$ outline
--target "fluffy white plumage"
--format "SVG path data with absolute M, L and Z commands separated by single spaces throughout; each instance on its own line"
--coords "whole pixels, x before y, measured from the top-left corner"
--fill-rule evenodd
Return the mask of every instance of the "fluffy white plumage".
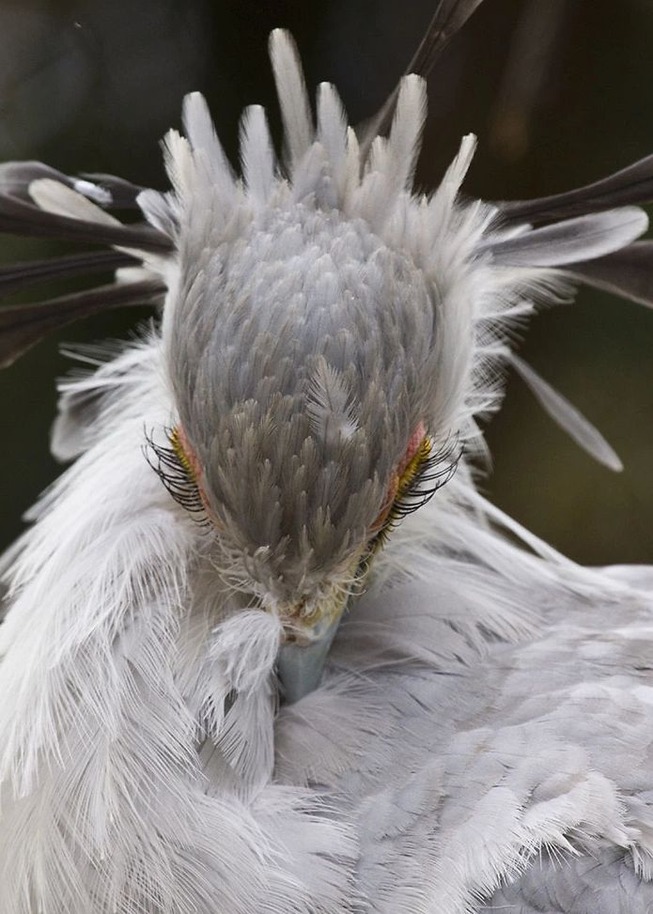
M 646 230 L 646 217 L 633 207 L 583 216 L 550 228 L 506 228 L 483 202 L 460 203 L 459 190 L 475 148 L 470 136 L 432 198 L 415 198 L 409 190 L 425 113 L 424 83 L 417 76 L 403 80 L 391 135 L 373 141 L 369 165 L 361 172 L 356 136 L 348 127 L 333 87 L 321 86 L 314 130 L 294 47 L 284 33 L 275 33 L 271 45 L 290 161 L 288 177 L 282 177 L 273 152 L 262 110 L 249 109 L 242 130 L 243 181 L 232 175 L 201 98 L 191 95 L 184 109 L 187 140 L 172 132 L 166 155 L 174 193 L 144 192 L 140 205 L 152 224 L 173 235 L 176 250 L 169 256 L 140 254 L 146 271 L 162 277 L 168 289 L 161 330 L 153 330 L 85 377 L 65 384 L 55 441 L 59 454 L 80 455 L 33 511 L 34 525 L 6 557 L 12 604 L 0 630 L 0 911 L 7 914 L 255 914 L 371 911 L 392 914 L 461 914 L 507 906 L 508 910 L 642 914 L 653 909 L 653 571 L 582 569 L 509 520 L 476 491 L 472 462 L 484 451 L 477 418 L 497 408 L 512 322 L 526 319 L 534 298 L 556 295 L 563 284 L 555 266 L 605 256 Z M 261 595 L 260 567 L 216 541 L 172 500 L 146 459 L 144 429 L 165 444 L 165 429 L 179 421 L 174 369 L 175 311 L 202 279 L 206 252 L 222 251 L 236 294 L 271 247 L 275 258 L 290 265 L 278 293 L 305 288 L 325 308 L 340 294 L 341 261 L 305 236 L 278 232 L 294 221 L 369 254 L 365 287 L 387 295 L 389 255 L 402 257 L 408 284 L 419 282 L 414 307 L 433 304 L 436 333 L 428 427 L 437 443 L 457 438 L 467 446 L 456 473 L 429 503 L 399 525 L 374 561 L 365 594 L 353 600 L 332 647 L 321 686 L 295 704 L 278 707 L 275 665 L 285 620 Z M 354 395 L 341 372 L 325 361 L 311 378 L 306 405 L 314 434 L 335 445 L 362 433 Z M 30 186 L 30 195 L 47 212 L 106 222 L 108 216 L 78 191 L 41 179 Z M 320 322 L 303 329 L 315 352 L 321 351 Z M 307 302 L 288 297 L 288 325 Z M 387 306 L 407 298 L 399 279 Z M 239 353 L 245 375 L 257 354 Z M 258 306 L 266 289 L 245 285 Z

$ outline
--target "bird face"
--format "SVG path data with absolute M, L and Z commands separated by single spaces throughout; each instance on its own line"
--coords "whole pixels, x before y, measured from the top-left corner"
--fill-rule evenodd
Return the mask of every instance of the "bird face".
M 182 260 L 167 359 L 179 413 L 166 453 L 159 451 L 164 482 L 183 505 L 203 515 L 230 580 L 283 620 L 287 643 L 307 648 L 335 631 L 350 594 L 360 587 L 373 553 L 398 517 L 420 504 L 451 469 L 451 454 L 436 453 L 426 425 L 426 384 L 435 348 L 436 322 L 432 292 L 419 268 L 402 252 L 393 251 L 360 220 L 348 220 L 309 201 L 288 201 L 254 219 L 236 244 L 206 245 Z

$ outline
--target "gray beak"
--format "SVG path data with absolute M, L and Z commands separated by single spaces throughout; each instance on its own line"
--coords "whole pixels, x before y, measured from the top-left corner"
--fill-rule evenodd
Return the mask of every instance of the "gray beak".
M 308 644 L 288 643 L 281 645 L 277 662 L 278 675 L 286 703 L 290 704 L 294 703 L 319 686 L 326 660 L 341 619 L 341 613 L 326 624 L 319 622 L 313 631 L 313 638 Z

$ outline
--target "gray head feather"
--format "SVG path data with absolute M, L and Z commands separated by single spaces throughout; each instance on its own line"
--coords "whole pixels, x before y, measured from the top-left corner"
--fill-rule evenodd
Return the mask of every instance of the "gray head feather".
M 272 590 L 292 592 L 334 571 L 370 538 L 370 528 L 382 508 L 391 474 L 404 453 L 412 431 L 426 414 L 425 384 L 435 344 L 435 312 L 424 277 L 405 255 L 390 250 L 359 220 L 347 221 L 339 214 L 302 202 L 269 212 L 263 224 L 253 224 L 236 245 L 197 248 L 181 264 L 181 281 L 170 350 L 172 375 L 183 426 L 203 468 L 206 493 L 214 513 L 235 548 L 254 558 Z

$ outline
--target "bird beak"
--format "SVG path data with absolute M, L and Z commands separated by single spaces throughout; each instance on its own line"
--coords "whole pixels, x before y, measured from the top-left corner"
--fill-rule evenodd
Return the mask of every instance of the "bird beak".
M 278 676 L 286 702 L 291 705 L 319 686 L 327 657 L 343 614 L 349 600 L 346 600 L 338 613 L 324 615 L 305 635 L 309 640 L 286 642 L 280 648 L 277 663 Z

